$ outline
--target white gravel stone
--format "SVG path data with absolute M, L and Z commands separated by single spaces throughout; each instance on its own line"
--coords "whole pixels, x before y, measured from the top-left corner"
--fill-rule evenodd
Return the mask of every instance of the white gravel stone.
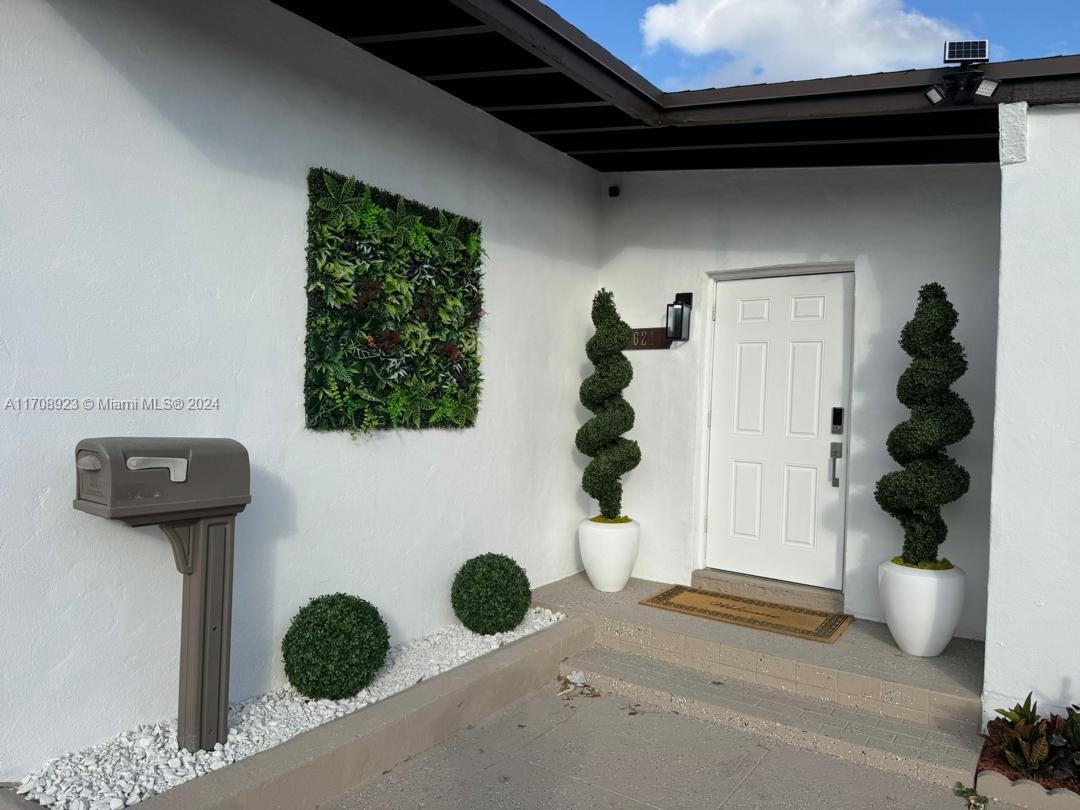
M 289 687 L 230 705 L 230 740 L 211 751 L 190 752 L 177 748 L 175 719 L 136 727 L 104 743 L 48 761 L 24 778 L 17 792 L 56 810 L 115 810 L 141 802 L 168 789 L 279 744 L 296 735 L 395 694 L 411 686 L 564 619 L 564 615 L 540 608 L 531 608 L 520 625 L 510 632 L 488 636 L 478 635 L 459 625 L 445 627 L 426 637 L 390 648 L 385 666 L 369 686 L 351 699 L 310 701 Z

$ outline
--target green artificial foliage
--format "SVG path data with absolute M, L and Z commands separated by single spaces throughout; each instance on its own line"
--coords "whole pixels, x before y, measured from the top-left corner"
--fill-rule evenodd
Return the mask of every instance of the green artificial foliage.
M 911 410 L 911 418 L 892 429 L 886 441 L 889 455 L 904 469 L 886 474 L 877 483 L 875 497 L 882 509 L 899 521 L 904 529 L 903 559 L 906 564 L 916 566 L 936 562 L 940 544 L 945 541 L 948 529 L 941 515 L 941 507 L 958 499 L 968 491 L 970 480 L 969 473 L 945 452 L 946 448 L 969 434 L 973 426 L 973 416 L 967 403 L 950 386 L 966 372 L 967 364 L 964 348 L 951 336 L 959 317 L 940 284 L 932 283 L 921 287 L 915 315 L 902 329 L 900 346 L 913 360 L 897 384 L 897 398 Z
M 306 425 L 314 430 L 344 430 L 356 433 L 399 428 L 463 428 L 475 424 L 480 395 L 479 326 L 483 313 L 480 224 L 374 188 L 337 173 L 317 168 L 309 172 L 307 319 L 305 395 Z
M 1067 715 L 1066 726 L 1063 732 L 1062 732 L 1072 750 L 1080 754 L 1080 705 L 1073 705 L 1067 708 Z
M 1044 773 L 1057 780 L 1075 779 L 1080 777 L 1080 748 L 1077 744 L 1076 734 L 1078 730 L 1076 726 L 1080 716 L 1076 715 L 1074 709 L 1068 708 L 1068 718 L 1053 714 L 1047 719 L 1047 736 L 1050 750 L 1044 766 Z
M 1005 762 L 1025 776 L 1063 781 L 1080 778 L 1080 707 L 1073 706 L 1067 709 L 1067 718 L 1053 713 L 1046 719 L 1038 715 L 1038 708 L 1030 692 L 1023 704 L 1018 703 L 1011 710 L 999 709 L 994 710 L 1000 717 L 987 722 L 986 737 L 990 749 L 1002 757 Z
M 376 607 L 358 597 L 342 593 L 315 597 L 296 614 L 281 644 L 286 676 L 298 692 L 310 698 L 338 700 L 355 696 L 359 691 L 369 685 L 385 661 L 389 647 L 389 632 Z
M 1011 732 L 1010 743 L 1003 751 L 1007 762 L 1014 768 L 1026 776 L 1034 776 L 1039 774 L 1047 763 L 1050 752 L 1050 748 L 1044 724 L 1030 727 L 1020 722 Z
M 595 415 L 582 425 L 576 433 L 576 445 L 579 451 L 593 459 L 583 472 L 582 485 L 585 492 L 598 501 L 601 517 L 610 521 L 620 518 L 622 493 L 620 477 L 640 464 L 641 455 L 638 442 L 622 437 L 634 424 L 634 411 L 621 394 L 632 380 L 634 370 L 622 351 L 630 342 L 631 330 L 616 311 L 612 292 L 602 289 L 594 297 L 591 315 L 596 332 L 586 343 L 586 353 L 595 371 L 581 383 L 580 402 Z
M 451 602 L 456 615 L 465 627 L 474 632 L 487 635 L 509 631 L 521 624 L 531 602 L 531 588 L 526 572 L 511 558 L 502 554 L 488 553 L 469 559 L 456 574 L 451 591 Z
M 1042 719 L 1038 712 L 1038 702 L 1032 702 L 1033 693 L 1030 691 L 1023 704 L 1017 703 L 1011 710 L 1001 709 L 994 709 L 995 713 L 999 715 L 1007 721 L 1012 724 L 1023 722 L 1033 726 L 1038 724 Z

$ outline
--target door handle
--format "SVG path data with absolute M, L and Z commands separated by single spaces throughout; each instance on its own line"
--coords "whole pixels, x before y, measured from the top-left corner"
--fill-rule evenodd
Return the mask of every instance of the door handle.
M 830 445 L 830 465 L 829 476 L 832 487 L 840 487 L 840 482 L 837 473 L 837 463 L 838 459 L 842 458 L 843 452 L 843 442 L 832 442 Z
M 188 459 L 179 457 L 155 457 L 133 456 L 127 458 L 126 463 L 127 469 L 133 471 L 151 469 L 169 469 L 170 482 L 185 482 L 187 477 Z

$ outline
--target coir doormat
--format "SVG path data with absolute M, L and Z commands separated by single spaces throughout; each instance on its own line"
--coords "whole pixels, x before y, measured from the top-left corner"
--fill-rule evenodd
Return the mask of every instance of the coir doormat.
M 751 628 L 827 643 L 834 643 L 853 620 L 852 615 L 827 612 L 752 599 L 729 594 L 674 585 L 640 602 L 645 605 Z

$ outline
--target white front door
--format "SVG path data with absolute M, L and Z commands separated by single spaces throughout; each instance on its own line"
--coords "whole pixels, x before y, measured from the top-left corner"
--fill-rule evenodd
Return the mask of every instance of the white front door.
M 714 568 L 838 590 L 842 588 L 853 293 L 852 272 L 717 282 L 707 525 L 707 565 Z

